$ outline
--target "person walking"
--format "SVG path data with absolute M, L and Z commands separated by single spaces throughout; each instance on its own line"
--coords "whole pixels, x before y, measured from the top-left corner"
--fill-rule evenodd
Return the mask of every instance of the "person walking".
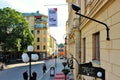
M 28 71 L 26 70 L 23 74 L 23 78 L 24 80 L 28 80 Z
M 35 71 L 32 73 L 31 80 L 37 80 L 37 73 Z
M 46 64 L 43 64 L 43 74 L 46 72 L 47 68 L 46 69 Z

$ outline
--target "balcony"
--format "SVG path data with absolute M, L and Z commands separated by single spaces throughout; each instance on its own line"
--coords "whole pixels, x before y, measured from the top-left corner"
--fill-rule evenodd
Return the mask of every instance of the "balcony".
M 35 28 L 47 28 L 46 24 L 35 24 Z

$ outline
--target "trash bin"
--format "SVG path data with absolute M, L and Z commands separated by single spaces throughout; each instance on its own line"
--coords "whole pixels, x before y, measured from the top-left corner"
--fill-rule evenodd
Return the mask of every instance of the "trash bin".
M 50 69 L 50 75 L 52 78 L 55 74 L 55 69 L 56 68 L 52 67 Z

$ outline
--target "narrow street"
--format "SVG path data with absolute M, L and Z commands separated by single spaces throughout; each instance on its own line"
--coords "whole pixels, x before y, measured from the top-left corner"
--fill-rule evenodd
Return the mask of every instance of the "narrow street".
M 4 70 L 1 70 L 0 73 L 0 80 L 9 80 L 7 79 L 12 80 L 17 80 L 15 79 L 19 80 L 23 80 L 23 76 L 22 75 L 25 70 L 28 70 L 29 72 L 29 64 L 28 63 L 26 64 L 27 63 L 23 63 L 21 64 L 17 65 L 19 64 L 14 64 L 9 66 L 8 64 L 8 68 L 9 67 L 11 66 L 12 67 Z M 43 75 L 42 69 L 43 61 L 40 62 L 42 63 L 38 62 L 33 62 L 37 64 L 32 64 L 32 71 L 36 71 L 38 76 L 37 75 L 37 80 L 39 80 Z M 47 70 L 51 65 L 54 65 L 53 61 L 54 63 L 54 59 L 51 60 L 46 60 L 45 62 L 47 66 Z

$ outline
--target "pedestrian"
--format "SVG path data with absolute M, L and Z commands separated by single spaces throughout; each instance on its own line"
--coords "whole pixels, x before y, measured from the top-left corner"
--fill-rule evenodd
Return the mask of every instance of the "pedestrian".
M 35 71 L 32 73 L 31 80 L 37 80 L 37 73 Z
M 23 78 L 24 80 L 28 80 L 28 71 L 26 70 L 23 74 Z
M 45 73 L 47 68 L 46 69 L 46 64 L 43 64 L 43 75 Z

